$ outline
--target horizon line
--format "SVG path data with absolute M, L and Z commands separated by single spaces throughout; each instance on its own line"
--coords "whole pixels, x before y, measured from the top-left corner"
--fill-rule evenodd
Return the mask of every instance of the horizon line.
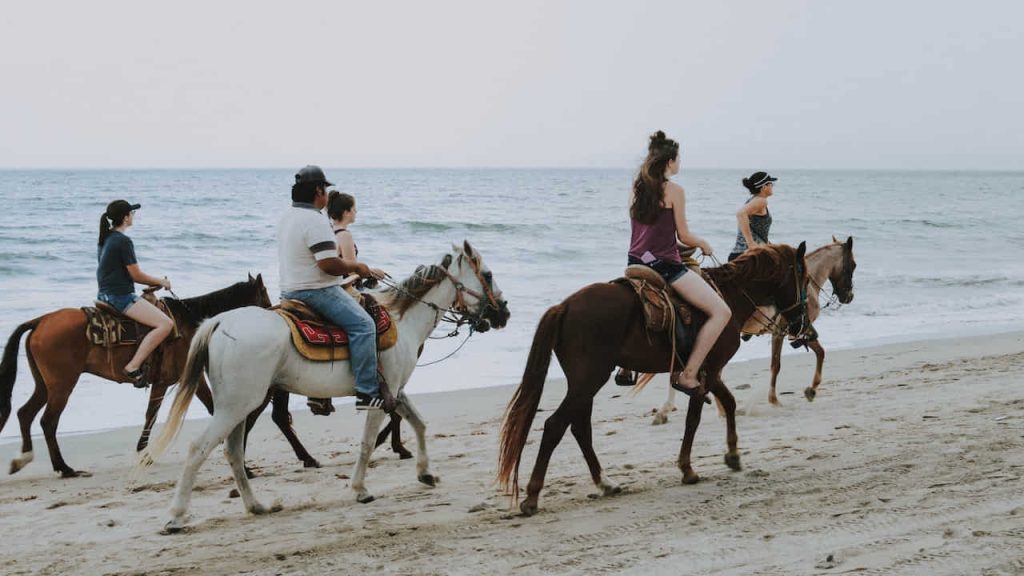
M 292 171 L 295 167 L 272 166 L 264 167 L 242 166 L 93 166 L 89 167 L 75 166 L 25 167 L 0 166 L 0 172 L 63 171 L 247 171 Z M 455 170 L 459 171 L 480 170 L 568 170 L 576 171 L 585 170 L 635 170 L 635 167 L 619 166 L 589 166 L 585 165 L 543 166 L 518 165 L 514 166 L 470 166 L 466 165 L 438 166 L 332 166 L 324 164 L 325 168 L 333 170 L 351 170 L 362 171 L 385 170 Z M 1010 168 L 945 167 L 941 168 L 907 167 L 894 168 L 890 167 L 817 167 L 813 168 L 789 167 L 773 167 L 772 171 L 840 172 L 849 171 L 898 172 L 1000 172 L 1011 173 L 1024 172 L 1024 167 Z M 681 172 L 688 170 L 737 170 L 750 171 L 750 166 L 694 166 L 685 168 Z

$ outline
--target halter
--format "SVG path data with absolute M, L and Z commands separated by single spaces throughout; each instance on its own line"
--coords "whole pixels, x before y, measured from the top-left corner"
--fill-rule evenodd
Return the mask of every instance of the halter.
M 768 331 L 774 334 L 780 333 L 782 329 L 778 321 L 779 317 L 798 306 L 802 308 L 800 331 L 801 336 L 807 327 L 807 297 L 806 284 L 800 281 L 804 267 L 802 259 L 792 267 L 799 297 L 797 302 L 784 309 L 777 309 L 776 313 L 772 318 L 760 310 L 760 307 L 746 291 L 740 288 L 740 293 L 750 302 L 753 308 L 752 317 Z M 716 266 L 722 266 L 720 261 L 713 255 L 709 257 Z

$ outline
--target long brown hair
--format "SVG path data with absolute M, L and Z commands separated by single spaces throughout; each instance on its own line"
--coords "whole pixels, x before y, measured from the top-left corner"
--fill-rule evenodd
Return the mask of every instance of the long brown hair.
M 667 180 L 665 173 L 668 163 L 678 157 L 679 151 L 679 144 L 675 141 L 666 137 L 665 133 L 660 130 L 650 136 L 648 154 L 633 183 L 633 197 L 630 209 L 630 217 L 634 220 L 647 224 L 653 223 L 662 207 L 664 191 L 664 185 Z

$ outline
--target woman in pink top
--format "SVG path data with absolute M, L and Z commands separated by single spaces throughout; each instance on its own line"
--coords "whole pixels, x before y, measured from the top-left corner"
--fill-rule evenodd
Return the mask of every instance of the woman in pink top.
M 732 316 L 730 308 L 699 274 L 689 272 L 679 256 L 677 241 L 700 248 L 705 255 L 711 256 L 713 252 L 707 241 L 691 232 L 688 227 L 685 210 L 685 196 L 683 188 L 670 179 L 679 172 L 679 144 L 658 130 L 650 139 L 648 155 L 633 184 L 630 209 L 632 235 L 628 259 L 630 264 L 644 264 L 658 272 L 682 298 L 705 313 L 708 317 L 698 332 L 694 346 L 678 381 L 671 382 L 672 387 L 689 395 L 706 395 L 706 389 L 697 379 L 698 372 L 711 348 Z

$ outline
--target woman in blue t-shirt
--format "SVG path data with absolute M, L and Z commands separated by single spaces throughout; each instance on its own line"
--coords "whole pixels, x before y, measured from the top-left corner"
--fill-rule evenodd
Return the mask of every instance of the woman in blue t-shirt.
M 115 200 L 109 204 L 100 219 L 97 255 L 98 300 L 110 305 L 129 318 L 152 328 L 141 341 L 133 357 L 123 368 L 124 377 L 140 388 L 148 387 L 147 374 L 144 364 L 149 355 L 162 343 L 171 332 L 173 325 L 169 317 L 154 305 L 136 295 L 134 283 L 139 283 L 171 289 L 171 283 L 167 278 L 160 279 L 142 272 L 138 265 L 132 240 L 123 233 L 133 224 L 133 213 L 141 206 L 122 200 Z

